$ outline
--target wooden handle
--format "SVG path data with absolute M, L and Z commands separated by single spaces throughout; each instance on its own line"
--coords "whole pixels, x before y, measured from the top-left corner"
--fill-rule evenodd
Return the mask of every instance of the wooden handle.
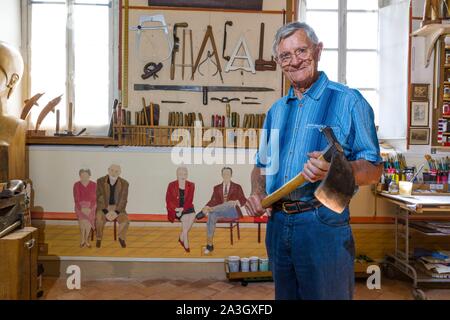
M 307 181 L 304 177 L 300 171 L 300 173 L 290 180 L 288 182 L 272 193 L 264 198 L 261 202 L 263 208 L 267 208 L 269 207 L 276 202 L 295 190 L 300 186 Z M 323 155 L 322 155 L 317 159 L 320 160 L 324 160 Z

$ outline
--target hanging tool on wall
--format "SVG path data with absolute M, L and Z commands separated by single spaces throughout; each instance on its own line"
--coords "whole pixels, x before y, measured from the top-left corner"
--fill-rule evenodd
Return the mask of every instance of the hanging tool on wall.
M 224 25 L 224 30 L 223 47 L 223 51 L 222 55 L 223 59 L 227 60 L 228 61 L 230 60 L 230 56 L 225 56 L 226 45 L 227 35 L 227 26 L 232 26 L 233 24 L 233 22 L 231 21 L 226 21 Z
M 224 103 L 228 103 L 234 101 L 240 101 L 240 99 L 238 98 L 231 98 L 225 97 L 219 98 L 213 97 L 209 100 L 214 101 L 218 101 Z
M 260 30 L 259 57 L 255 62 L 255 69 L 258 71 L 275 71 L 276 69 L 276 63 L 273 58 L 273 56 L 271 56 L 271 60 L 269 61 L 263 60 L 264 37 L 264 23 L 261 23 Z
M 214 39 L 212 26 L 208 25 L 198 55 L 192 71 L 191 80 L 193 80 L 195 72 L 197 69 L 206 46 L 208 39 L 210 40 L 213 50 L 213 54 L 215 58 L 218 71 L 220 78 L 223 84 L 222 70 L 219 58 L 216 44 Z
M 170 38 L 169 32 L 169 28 L 165 21 L 163 14 L 151 15 L 153 16 L 144 15 L 139 17 L 139 24 L 134 27 L 130 27 L 130 30 L 136 31 L 136 52 L 138 53 L 140 52 L 141 36 L 143 31 L 148 30 L 162 30 L 167 40 L 169 51 L 168 55 L 160 61 L 164 61 L 171 57 L 173 47 L 173 43 Z M 148 26 L 144 25 L 147 23 L 158 23 L 159 25 Z
M 182 104 L 186 103 L 185 101 L 171 100 L 162 100 L 161 103 L 176 104 Z
M 163 65 L 164 64 L 160 63 L 157 64 L 153 62 L 150 62 L 146 64 L 143 69 L 144 73 L 141 75 L 142 79 L 147 79 L 151 77 L 155 78 L 154 79 L 158 78 L 158 77 L 157 73 L 162 69 Z
M 178 91 L 203 92 L 203 104 L 207 106 L 208 100 L 208 92 L 258 92 L 275 91 L 272 88 L 260 87 L 230 86 L 193 86 L 189 85 L 185 86 L 179 85 L 161 85 L 139 84 L 134 84 L 134 90 L 137 91 L 158 90 L 165 91 Z
M 203 76 L 205 75 L 201 72 L 201 66 L 206 62 L 210 60 L 211 60 L 212 64 L 216 67 L 216 71 L 211 75 L 215 76 L 219 71 L 219 70 L 216 63 L 212 60 L 213 55 L 214 54 L 209 51 L 208 51 L 205 59 L 203 61 L 202 60 L 198 66 L 198 73 Z
M 252 58 L 246 41 L 243 35 L 242 34 L 232 54 L 230 59 L 227 64 L 225 68 L 225 72 L 228 72 L 238 70 L 242 70 L 253 73 L 256 73 L 255 68 L 255 66 Z M 248 60 L 247 61 L 248 66 L 240 66 L 234 65 L 236 59 L 244 60 Z M 244 55 L 238 55 L 239 52 L 241 48 L 241 46 L 244 50 Z
M 241 104 L 244 105 L 258 105 L 262 104 L 260 102 L 250 101 L 242 101 Z
M 191 63 L 189 64 L 185 64 L 185 60 L 186 42 L 186 29 L 183 29 L 183 37 L 182 56 L 182 65 L 181 63 L 182 71 L 182 80 L 184 80 L 185 68 L 186 67 L 191 67 L 191 72 L 192 72 L 194 64 L 193 59 L 194 59 L 193 48 L 193 44 L 192 31 L 190 28 L 188 31 L 190 42 L 190 57 Z
M 180 40 L 177 34 L 177 29 L 180 28 L 184 28 L 188 27 L 188 23 L 184 22 L 180 22 L 182 23 L 175 23 L 173 29 L 173 44 L 171 56 L 170 77 L 171 80 L 174 80 L 175 74 L 175 69 L 176 53 L 179 52 L 179 44 Z

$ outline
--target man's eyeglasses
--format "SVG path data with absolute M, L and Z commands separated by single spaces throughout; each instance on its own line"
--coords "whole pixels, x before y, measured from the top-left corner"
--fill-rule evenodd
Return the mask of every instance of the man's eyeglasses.
M 284 53 L 280 54 L 277 58 L 277 62 L 283 67 L 288 65 L 291 63 L 294 56 L 298 59 L 300 59 L 304 60 L 309 58 L 311 53 L 314 49 L 316 47 L 300 47 L 302 48 L 297 48 L 294 52 L 294 54 L 290 53 Z

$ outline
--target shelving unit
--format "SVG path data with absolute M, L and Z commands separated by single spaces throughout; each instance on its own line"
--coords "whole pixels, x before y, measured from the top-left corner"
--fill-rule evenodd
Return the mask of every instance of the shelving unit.
M 444 108 L 450 110 L 450 46 L 445 44 L 445 38 L 450 35 L 450 27 L 446 26 L 445 33 L 440 35 L 436 45 L 436 54 L 435 77 L 437 82 L 435 83 L 437 96 L 436 95 L 435 103 L 432 107 L 432 133 L 431 144 L 432 148 L 438 148 L 450 146 L 450 120 L 450 114 L 444 115 Z M 446 128 L 443 130 L 439 127 L 446 123 Z M 437 137 L 442 136 L 442 141 Z

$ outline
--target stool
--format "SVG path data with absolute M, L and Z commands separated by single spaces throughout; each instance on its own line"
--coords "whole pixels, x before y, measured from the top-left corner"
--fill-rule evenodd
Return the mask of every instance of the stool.
M 240 233 L 239 222 L 239 218 L 222 218 L 217 220 L 217 223 L 228 223 L 229 225 L 230 226 L 222 227 L 218 227 L 218 226 L 215 228 L 229 228 L 230 230 L 230 242 L 232 246 L 234 242 L 233 239 L 233 228 L 235 227 L 237 228 L 237 232 L 238 240 L 240 240 Z
M 266 215 L 265 215 L 258 217 L 254 217 L 254 223 L 257 223 L 258 225 L 258 243 L 262 242 L 261 241 L 261 224 L 263 223 L 267 223 L 268 219 L 268 216 Z

